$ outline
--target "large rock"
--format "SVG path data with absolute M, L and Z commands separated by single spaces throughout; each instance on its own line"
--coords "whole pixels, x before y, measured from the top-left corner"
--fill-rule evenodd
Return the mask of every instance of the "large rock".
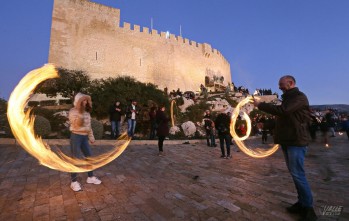
M 211 105 L 212 109 L 211 107 L 212 111 L 218 112 L 221 112 L 231 108 L 230 104 L 227 101 L 227 100 L 219 98 L 215 98 L 215 100 L 210 101 L 206 102 Z
M 175 135 L 176 133 L 180 132 L 180 128 L 176 126 L 174 126 L 170 128 L 169 132 L 171 135 Z
M 196 130 L 196 127 L 194 123 L 190 121 L 186 121 L 188 122 L 183 123 L 181 126 L 185 135 L 187 136 L 191 136 L 195 134 Z
M 187 107 L 188 107 L 195 104 L 195 102 L 191 99 L 187 99 L 183 97 L 184 104 L 180 106 L 179 107 L 182 113 L 186 111 Z

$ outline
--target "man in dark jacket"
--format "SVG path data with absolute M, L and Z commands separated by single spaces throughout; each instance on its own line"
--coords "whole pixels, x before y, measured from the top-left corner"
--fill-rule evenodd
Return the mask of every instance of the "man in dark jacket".
M 231 137 L 230 134 L 230 117 L 225 113 L 221 113 L 216 117 L 215 122 L 215 126 L 218 132 L 219 142 L 220 140 L 221 155 L 222 153 L 221 158 L 223 158 L 227 159 L 232 158 L 230 150 Z M 226 145 L 227 155 L 225 155 L 224 142 Z
M 120 102 L 118 101 L 116 101 L 115 104 L 111 105 L 109 112 L 110 119 L 111 125 L 111 134 L 112 138 L 118 138 L 118 137 L 120 134 L 120 126 L 121 116 L 123 113 Z
M 268 103 L 261 103 L 255 100 L 253 104 L 261 110 L 276 116 L 277 117 L 274 138 L 274 142 L 280 145 L 283 151 L 287 167 L 293 179 L 298 195 L 298 201 L 286 210 L 291 213 L 297 213 L 301 215 L 301 220 L 317 220 L 317 217 L 313 208 L 313 199 L 310 187 L 305 176 L 304 166 L 304 162 L 307 146 L 310 140 L 309 125 L 311 119 L 308 99 L 304 93 L 300 92 L 296 85 L 295 77 L 287 75 L 280 78 L 279 83 L 279 89 L 283 91 L 282 100 L 282 105 L 275 105 Z

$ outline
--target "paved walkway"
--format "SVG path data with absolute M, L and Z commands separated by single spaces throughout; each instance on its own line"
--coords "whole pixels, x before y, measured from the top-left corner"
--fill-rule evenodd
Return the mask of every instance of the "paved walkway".
M 37 161 L 13 142 L 0 144 L 0 220 L 122 220 L 206 220 L 210 221 L 223 220 L 297 220 L 297 216 L 288 215 L 283 209 L 296 201 L 295 189 L 285 166 L 281 151 L 267 158 L 259 159 L 251 158 L 234 148 L 233 159 L 228 160 L 219 158 L 220 154 L 219 148 L 207 147 L 203 141 L 190 141 L 190 144 L 183 144 L 183 141 L 165 141 L 166 156 L 162 157 L 157 156 L 157 147 L 155 143 L 144 141 L 133 141 L 123 154 L 110 164 L 94 172 L 104 182 L 100 185 L 85 184 L 86 174 L 80 174 L 79 177 L 84 185 L 82 192 L 73 192 L 70 188 L 69 174 L 49 169 L 39 165 Z M 340 217 L 318 216 L 323 220 L 349 220 L 349 143 L 344 135 L 331 139 L 331 147 L 326 149 L 319 143 L 312 143 L 306 161 L 306 172 L 313 191 L 316 211 L 319 215 L 324 206 L 343 206 L 344 210 Z M 92 148 L 95 155 L 110 147 L 110 141 L 100 142 Z M 260 145 L 260 138 L 248 140 L 248 145 L 253 146 Z M 64 149 L 66 141 L 61 141 Z

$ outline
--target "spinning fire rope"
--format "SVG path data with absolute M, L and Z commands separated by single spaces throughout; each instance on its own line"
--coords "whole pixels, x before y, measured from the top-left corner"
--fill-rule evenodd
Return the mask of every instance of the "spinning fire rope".
M 173 114 L 174 110 L 173 112 L 174 104 L 176 104 L 175 100 L 172 100 L 171 103 L 171 117 L 172 127 L 176 126 L 175 125 L 174 122 L 174 112 Z
M 9 99 L 7 113 L 10 126 L 14 136 L 19 143 L 26 151 L 39 160 L 40 164 L 53 169 L 65 172 L 87 172 L 103 166 L 112 161 L 122 154 L 130 142 L 132 140 L 124 133 L 119 140 L 126 140 L 123 144 L 119 146 L 115 145 L 113 150 L 95 157 L 91 157 L 84 159 L 79 159 L 70 157 L 59 151 L 57 153 L 53 152 L 48 144 L 43 142 L 41 138 L 34 135 L 34 129 L 33 129 L 35 117 L 30 117 L 30 110 L 23 112 L 29 97 L 40 83 L 48 79 L 59 77 L 58 74 L 53 65 L 49 64 L 30 72 L 21 80 L 12 93 Z
M 240 149 L 242 151 L 246 154 L 252 157 L 257 158 L 263 158 L 271 155 L 277 151 L 279 147 L 279 145 L 275 145 L 271 148 L 266 150 L 265 149 L 257 148 L 253 150 L 246 147 L 243 141 L 247 139 L 249 136 L 251 132 L 251 121 L 247 113 L 243 112 L 245 121 L 246 119 L 247 127 L 247 131 L 245 136 L 241 137 L 238 136 L 235 131 L 235 126 L 237 118 L 239 115 L 241 107 L 242 107 L 253 100 L 253 98 L 251 97 L 247 97 L 244 99 L 237 105 L 232 114 L 230 128 L 231 134 L 234 140 Z

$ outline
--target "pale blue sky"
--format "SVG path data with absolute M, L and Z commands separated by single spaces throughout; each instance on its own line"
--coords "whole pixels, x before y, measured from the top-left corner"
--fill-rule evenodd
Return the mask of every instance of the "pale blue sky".
M 179 36 L 179 27 L 182 26 L 182 36 L 200 43 L 208 43 L 221 52 L 230 63 L 233 82 L 237 85 L 242 85 L 252 91 L 256 88 L 269 88 L 281 94 L 277 85 L 279 77 L 286 74 L 291 74 L 296 77 L 299 88 L 307 94 L 311 104 L 349 104 L 348 91 L 349 61 L 349 0 L 175 0 L 95 0 L 94 2 L 100 3 L 121 9 L 121 20 L 148 28 L 153 17 L 153 28 L 162 31 L 168 31 Z M 47 63 L 48 57 L 51 20 L 53 0 L 35 0 L 25 1 L 14 0 L 1 2 L 0 13 L 1 50 L 0 57 L 0 97 L 7 99 L 16 85 L 26 73 Z

